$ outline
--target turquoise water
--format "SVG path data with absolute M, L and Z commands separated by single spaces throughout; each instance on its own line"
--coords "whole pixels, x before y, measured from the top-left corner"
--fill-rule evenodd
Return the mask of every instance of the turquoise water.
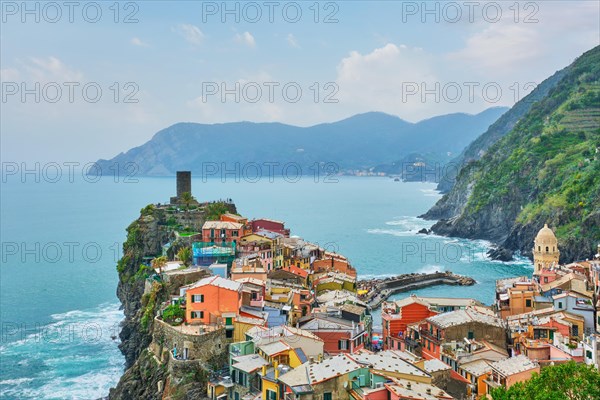
M 2 265 L 0 271 L 2 337 L 0 351 L 0 397 L 4 399 L 93 399 L 107 394 L 109 388 L 115 385 L 122 372 L 123 359 L 117 347 L 118 322 L 123 318 L 115 293 L 117 278 L 115 267 L 127 225 L 138 216 L 140 208 L 151 202 L 166 202 L 175 191 L 174 178 L 140 178 L 137 183 L 116 182 L 111 178 L 102 178 L 98 183 L 89 183 L 81 179 L 71 184 L 65 178 L 57 183 L 7 181 L 2 184 L 1 201 Z M 439 287 L 423 289 L 415 293 L 433 296 L 473 297 L 488 303 L 493 301 L 495 280 L 507 276 L 531 274 L 532 268 L 527 260 L 505 263 L 488 260 L 484 252 L 490 247 L 487 242 L 418 235 L 416 231 L 432 224 L 414 217 L 424 212 L 439 198 L 432 183 L 397 183 L 388 178 L 366 178 L 344 177 L 333 183 L 317 182 L 307 176 L 294 184 L 283 180 L 251 182 L 213 179 L 203 182 L 199 179 L 193 180 L 193 193 L 200 201 L 231 197 L 242 214 L 250 218 L 264 216 L 285 221 L 292 233 L 346 255 L 357 269 L 361 277 L 388 276 L 402 273 L 447 270 L 471 276 L 479 282 L 473 287 Z M 381 324 L 376 312 L 375 324 Z

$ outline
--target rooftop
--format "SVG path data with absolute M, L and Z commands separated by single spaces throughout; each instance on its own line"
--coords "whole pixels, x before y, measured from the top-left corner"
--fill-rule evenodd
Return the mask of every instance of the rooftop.
M 481 359 L 467 363 L 461 364 L 460 368 L 477 377 L 478 377 L 490 371 L 491 371 L 490 363 L 486 360 Z
M 188 290 L 199 287 L 209 285 L 234 291 L 239 291 L 242 286 L 241 283 L 217 276 L 212 276 L 210 277 L 204 278 L 198 281 L 194 284 L 190 286 Z
M 515 374 L 533 369 L 540 365 L 531 360 L 525 355 L 517 355 L 519 356 L 509 358 L 495 362 L 491 364 L 491 368 L 496 370 L 505 376 L 510 376 Z
M 317 363 L 312 364 L 308 363 L 307 371 L 310 383 L 313 384 L 327 380 L 338 376 L 343 375 L 361 368 L 361 366 L 346 354 L 340 354 Z
M 477 322 L 498 327 L 505 327 L 502 319 L 496 317 L 486 313 L 475 310 L 475 309 L 470 308 L 468 309 L 462 309 L 436 315 L 425 320 L 442 328 L 447 328 L 473 322 Z
M 226 221 L 207 221 L 203 224 L 202 229 L 228 229 L 237 230 L 242 228 L 244 224 L 234 222 Z
M 269 363 L 257 354 L 251 354 L 247 355 L 234 357 L 232 367 L 247 373 L 251 373 L 259 369 L 264 365 L 268 365 Z
M 425 377 L 429 377 L 429 374 L 413 365 L 399 356 L 399 355 L 392 351 L 384 351 L 376 353 L 371 353 L 366 351 L 362 351 L 357 353 L 349 355 L 350 358 L 359 363 L 365 365 L 372 365 L 374 369 L 391 372 L 395 372 L 409 375 Z
M 424 369 L 427 373 L 431 373 L 446 370 L 451 369 L 451 367 L 439 359 L 432 359 L 424 361 Z
M 396 379 L 394 378 L 392 383 L 386 385 L 392 393 L 393 392 L 396 396 L 413 400 L 429 400 L 452 399 L 454 398 L 443 390 L 431 384 L 421 383 L 400 379 Z
M 259 345 L 258 348 L 268 356 L 273 356 L 282 352 L 292 349 L 288 344 L 281 340 L 273 342 Z

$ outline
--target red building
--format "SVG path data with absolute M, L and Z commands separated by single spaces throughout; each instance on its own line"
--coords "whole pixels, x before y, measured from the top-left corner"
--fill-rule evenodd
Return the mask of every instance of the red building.
M 260 219 L 255 219 L 249 222 L 253 233 L 260 232 L 258 231 L 265 230 L 278 233 L 288 238 L 290 234 L 290 230 L 285 228 L 285 222 L 273 220 L 269 219 L 264 218 Z
M 414 295 L 396 302 L 385 302 L 382 307 L 383 335 L 384 349 L 397 349 L 404 350 L 404 339 L 406 335 L 407 325 L 424 320 L 427 318 L 439 314 L 431 309 L 430 304 Z
M 202 228 L 202 234 L 203 242 L 209 243 L 213 242 L 217 244 L 224 243 L 237 243 L 243 234 L 243 224 L 229 221 L 206 221 Z
M 318 314 L 314 314 L 300 319 L 300 328 L 311 332 L 320 338 L 324 341 L 324 351 L 328 354 L 332 355 L 342 353 L 354 353 L 365 348 L 365 344 L 369 341 L 369 334 L 363 323 L 357 323 L 353 321 L 327 315 Z

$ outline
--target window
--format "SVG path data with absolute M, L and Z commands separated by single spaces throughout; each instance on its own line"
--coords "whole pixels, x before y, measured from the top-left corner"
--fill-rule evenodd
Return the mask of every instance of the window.
M 531 307 L 532 305 L 532 301 L 530 299 L 526 299 L 526 307 Z
M 548 283 L 548 277 L 544 277 L 544 283 Z
M 277 392 L 267 389 L 267 400 L 277 400 Z
M 204 317 L 204 311 L 192 311 L 191 314 L 191 318 L 194 319 L 203 319 Z
M 578 328 L 580 328 L 576 325 L 573 325 L 572 330 L 572 336 L 579 336 L 579 333 Z
M 213 238 L 215 237 L 215 231 L 216 230 L 212 229 L 210 231 L 210 237 Z
M 327 392 L 323 394 L 323 400 L 330 400 L 334 399 L 332 398 L 332 394 L 331 392 Z
M 348 348 L 348 340 L 339 340 L 338 343 L 338 349 L 341 350 L 347 350 Z
M 238 231 L 232 231 L 232 236 L 234 237 L 238 237 Z
M 563 308 L 563 303 L 562 302 L 558 302 L 558 308 L 561 309 Z
M 546 252 L 549 252 L 549 248 L 550 247 L 546 246 Z
M 586 350 L 586 356 L 588 359 L 592 359 L 592 352 L 588 350 Z
M 233 329 L 228 329 L 224 332 L 226 333 L 226 338 L 232 338 L 233 336 Z
M 204 295 L 202 294 L 198 295 L 192 295 L 192 303 L 203 303 L 204 301 Z
M 474 332 L 472 331 L 468 331 L 468 339 L 474 339 Z

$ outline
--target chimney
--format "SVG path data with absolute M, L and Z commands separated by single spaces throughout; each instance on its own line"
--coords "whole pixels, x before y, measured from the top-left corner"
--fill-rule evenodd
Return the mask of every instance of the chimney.
M 429 395 L 433 394 L 432 393 L 432 392 L 431 388 L 427 388 L 426 390 L 426 394 Z
M 411 384 L 409 381 L 407 384 L 407 389 L 410 390 L 411 390 Z
M 278 379 L 279 378 L 279 374 L 280 372 L 279 368 L 275 367 L 274 368 L 274 375 L 275 379 Z
M 309 364 L 314 364 L 315 360 L 313 356 L 309 357 Z
M 267 366 L 265 365 L 263 365 L 262 368 L 262 376 L 264 377 L 266 374 L 267 370 Z

